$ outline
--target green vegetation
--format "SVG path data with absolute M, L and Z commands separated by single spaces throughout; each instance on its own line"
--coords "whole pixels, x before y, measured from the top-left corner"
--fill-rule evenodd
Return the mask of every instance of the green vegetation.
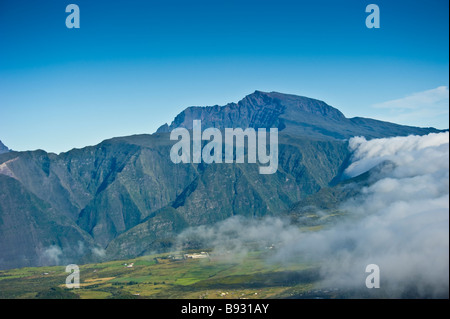
M 68 289 L 64 289 L 59 287 L 53 287 L 46 290 L 41 291 L 36 294 L 36 298 L 39 299 L 80 299 L 79 295 L 78 295 L 74 293 Z
M 25 298 L 64 299 L 71 298 L 96 299 L 165 298 L 273 298 L 291 296 L 293 291 L 302 292 L 311 290 L 318 279 L 318 272 L 314 265 L 301 264 L 291 265 L 269 264 L 265 261 L 269 251 L 250 252 L 245 258 L 233 261 L 231 256 L 218 256 L 212 255 L 208 258 L 174 260 L 169 253 L 145 256 L 129 260 L 112 261 L 103 263 L 80 265 L 80 289 L 66 289 L 65 284 L 66 275 L 64 266 L 44 267 L 37 267 L 13 269 L 0 272 L 0 298 Z

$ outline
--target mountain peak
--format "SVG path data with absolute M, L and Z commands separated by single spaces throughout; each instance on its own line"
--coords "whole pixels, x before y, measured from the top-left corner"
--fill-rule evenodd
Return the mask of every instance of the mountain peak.
M 192 129 L 193 120 L 202 120 L 202 127 L 213 127 L 221 129 L 228 128 L 276 128 L 290 135 L 309 137 L 321 139 L 347 139 L 353 136 L 361 135 L 369 139 L 374 138 L 409 135 L 411 134 L 420 135 L 439 131 L 432 128 L 422 128 L 405 126 L 371 119 L 354 118 L 350 119 L 345 117 L 343 113 L 323 101 L 307 97 L 276 92 L 265 92 L 257 90 L 235 103 L 229 103 L 223 106 L 189 107 L 176 116 L 170 125 L 165 124 L 158 129 L 157 133 L 169 132 L 178 127 Z
M 330 117 L 339 120 L 340 120 L 346 117 L 337 109 L 329 105 L 323 101 L 315 99 L 308 97 L 291 94 L 282 93 L 274 91 L 270 92 L 265 92 L 256 90 L 253 94 L 248 95 L 243 99 L 259 99 L 264 98 L 274 104 L 278 103 L 283 106 L 285 111 L 300 111 L 326 117 Z
M 333 121 L 340 121 L 346 118 L 341 112 L 322 101 L 306 97 L 272 91 L 273 92 L 265 92 L 256 90 L 252 93 L 247 95 L 237 103 L 229 103 L 223 106 L 190 107 L 181 112 L 170 125 L 165 124 L 156 131 L 159 133 L 168 132 L 177 127 L 192 128 L 192 121 L 199 118 L 203 123 L 209 127 L 223 128 L 228 127 L 233 128 L 238 127 L 245 128 L 249 127 L 258 128 L 278 127 L 282 131 L 285 127 L 285 121 L 298 120 L 317 122 L 319 118 L 324 118 Z
M 5 153 L 9 151 L 8 147 L 5 146 L 1 141 L 0 139 L 0 154 Z

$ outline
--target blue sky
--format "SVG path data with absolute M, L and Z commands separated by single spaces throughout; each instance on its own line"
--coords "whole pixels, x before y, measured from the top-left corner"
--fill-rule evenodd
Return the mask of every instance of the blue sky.
M 216 0 L 142 1 L 42 0 L 38 1 L 0 0 L 0 140 L 12 149 L 21 150 L 42 149 L 58 153 L 77 147 L 92 145 L 110 137 L 153 132 L 161 125 L 172 120 L 183 109 L 192 105 L 221 105 L 237 101 L 256 90 L 283 92 L 317 98 L 339 109 L 348 117 L 363 116 L 412 125 L 448 128 L 448 97 L 449 25 L 447 0 L 415 1 L 363 1 L 359 0 L 277 1 Z M 65 27 L 66 5 L 76 3 L 80 9 L 80 29 L 69 29 Z M 365 7 L 371 3 L 379 5 L 381 28 L 367 29 Z

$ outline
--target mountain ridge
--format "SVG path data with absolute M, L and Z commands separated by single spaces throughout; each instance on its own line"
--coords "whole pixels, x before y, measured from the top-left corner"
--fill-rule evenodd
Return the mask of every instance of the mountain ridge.
M 192 129 L 192 120 L 201 119 L 203 127 L 215 127 L 220 129 L 240 127 L 244 129 L 249 127 L 254 128 L 262 128 L 277 127 L 280 131 L 291 135 L 311 137 L 325 139 L 347 139 L 353 136 L 362 135 L 369 139 L 376 138 L 415 134 L 422 135 L 428 133 L 441 131 L 434 128 L 422 128 L 403 125 L 361 117 L 347 118 L 337 109 L 320 100 L 295 95 L 276 92 L 264 92 L 256 90 L 255 92 L 246 96 L 237 103 L 229 103 L 223 106 L 216 105 L 204 107 L 196 106 L 188 107 L 177 115 L 170 125 L 166 123 L 158 128 L 156 133 L 169 132 L 177 127 Z
M 370 132 L 368 138 L 383 137 L 393 135 L 426 134 L 440 130 L 410 127 L 369 119 L 358 118 L 348 119 L 338 110 L 322 101 L 274 92 L 268 93 L 257 91 L 236 103 L 228 103 L 223 110 L 220 106 L 188 108 L 177 116 L 171 126 L 167 125 L 154 133 L 111 138 L 96 145 L 68 151 L 57 155 L 40 150 L 23 152 L 10 151 L 0 155 L 0 174 L 3 194 L 0 199 L 0 246 L 9 248 L 0 250 L 0 268 L 46 265 L 51 260 L 39 257 L 41 252 L 56 246 L 66 257 L 59 260 L 88 261 L 99 257 L 94 252 L 100 249 L 105 250 L 104 260 L 140 255 L 157 250 L 169 249 L 174 236 L 188 226 L 210 225 L 234 215 L 242 215 L 251 218 L 282 214 L 299 202 L 336 182 L 348 163 L 350 153 L 345 136 Z M 189 126 L 193 119 L 202 119 L 202 127 L 279 127 L 279 170 L 273 175 L 259 175 L 257 164 L 209 164 L 202 163 L 173 164 L 170 159 L 170 148 L 176 142 L 170 140 L 169 133 L 175 124 Z M 77 247 L 81 242 L 84 250 L 70 249 L 70 245 Z M 33 232 L 34 237 L 20 235 L 28 230 Z M 14 220 L 15 216 L 22 222 L 19 226 Z M 36 227 L 50 232 L 36 231 Z M 39 251 L 24 247 L 38 247 Z

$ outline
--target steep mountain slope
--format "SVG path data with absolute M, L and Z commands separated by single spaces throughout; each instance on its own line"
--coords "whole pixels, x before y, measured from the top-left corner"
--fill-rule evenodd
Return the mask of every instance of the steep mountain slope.
M 293 213 L 292 206 L 338 181 L 350 155 L 345 138 L 355 135 L 365 135 L 370 138 L 395 135 L 426 134 L 438 130 L 409 127 L 368 119 L 347 119 L 340 111 L 318 100 L 277 93 L 265 93 L 257 91 L 239 102 L 220 107 L 189 108 L 178 115 L 170 126 L 164 125 L 153 135 L 138 135 L 109 139 L 97 145 L 69 151 L 58 155 L 42 151 L 22 152 L 11 151 L 0 155 L 1 194 L 0 199 L 0 268 L 6 268 L 49 263 L 49 259 L 42 259 L 40 253 L 50 247 L 61 253 L 58 260 L 85 261 L 95 257 L 92 247 L 106 249 L 105 259 L 134 256 L 169 247 L 173 236 L 186 227 L 214 223 L 234 215 L 243 215 L 256 218 L 260 216 Z M 268 175 L 259 174 L 259 164 L 174 164 L 170 159 L 170 150 L 176 141 L 169 140 L 169 131 L 178 126 L 191 128 L 193 119 L 202 119 L 202 127 L 277 127 L 281 130 L 279 134 L 279 161 L 277 173 Z M 86 249 L 77 249 L 79 243 Z M 19 239 L 21 233 L 27 234 Z
M 14 178 L 0 174 L 0 227 L 0 241 L 1 245 L 0 254 L 0 268 L 5 268 L 57 264 L 61 262 L 67 263 L 77 259 L 94 245 L 90 236 L 79 228 L 74 221 L 51 208 L 51 206 L 28 191 Z
M 146 135 L 108 141 L 107 152 L 115 155 L 110 158 L 116 158 L 116 164 L 120 161 L 116 156 L 122 152 L 127 156 L 120 160 L 121 165 L 110 166 L 109 177 L 96 191 L 91 201 L 81 210 L 77 220 L 78 224 L 92 235 L 96 241 L 105 246 L 119 234 L 136 225 L 153 212 L 165 206 L 175 199 L 198 174 L 195 166 L 191 165 L 180 166 L 172 163 L 169 157 L 171 143 L 168 137 Z
M 281 135 L 280 140 L 279 168 L 278 172 L 272 175 L 260 175 L 256 164 L 200 164 L 196 166 L 198 174 L 173 201 L 163 209 L 151 214 L 144 221 L 111 241 L 108 245 L 106 250 L 108 255 L 117 258 L 122 258 L 145 254 L 171 244 L 174 235 L 187 226 L 204 225 L 212 224 L 225 219 L 234 215 L 239 215 L 256 218 L 268 215 L 278 215 L 287 210 L 291 205 L 326 186 L 339 172 L 348 154 L 347 143 L 340 141 L 315 141 L 296 139 Z M 150 230 L 158 231 L 158 237 Z
M 381 173 L 392 170 L 393 165 L 390 161 L 385 161 L 366 172 L 355 177 L 343 180 L 331 186 L 324 187 L 317 192 L 302 199 L 291 206 L 284 214 L 289 215 L 294 224 L 299 224 L 303 226 L 319 226 L 334 222 L 336 219 L 346 215 L 346 212 L 342 210 L 341 204 L 349 200 L 356 198 L 361 195 L 362 190 L 379 180 Z

